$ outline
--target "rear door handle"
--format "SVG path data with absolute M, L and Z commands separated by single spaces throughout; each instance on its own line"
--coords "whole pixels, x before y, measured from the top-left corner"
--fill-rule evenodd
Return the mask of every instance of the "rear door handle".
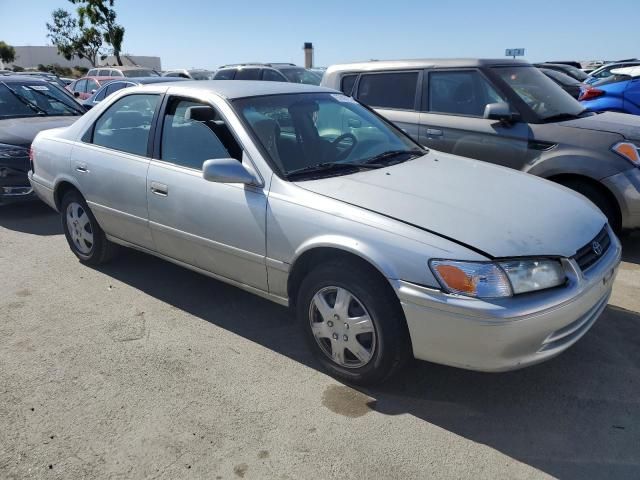
M 150 188 L 151 192 L 157 195 L 163 196 L 167 196 L 168 194 L 168 185 L 157 182 L 153 182 L 153 180 L 150 185 Z
M 429 136 L 441 136 L 443 135 L 443 131 L 439 129 L 427 128 L 426 130 L 426 134 Z
M 89 171 L 86 164 L 82 163 L 76 163 L 76 168 L 75 166 L 76 171 L 83 173 L 88 173 Z

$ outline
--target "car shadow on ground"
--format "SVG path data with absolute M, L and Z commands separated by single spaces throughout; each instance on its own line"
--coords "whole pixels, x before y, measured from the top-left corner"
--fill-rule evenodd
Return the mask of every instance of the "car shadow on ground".
M 15 231 L 29 234 L 46 236 L 62 234 L 63 232 L 59 214 L 42 202 L 33 200 L 28 202 L 11 204 L 0 206 L 0 226 Z
M 634 232 L 622 236 L 621 241 L 623 250 L 622 253 L 622 260 L 629 263 L 640 264 L 640 232 Z
M 418 361 L 391 382 L 376 388 L 357 388 L 365 399 L 368 408 L 387 415 L 411 415 L 458 435 L 493 448 L 514 459 L 560 478 L 640 478 L 640 332 L 640 317 L 637 313 L 610 306 L 588 334 L 572 348 L 554 360 L 519 371 L 497 374 L 477 373 Z M 147 255 L 127 250 L 119 260 L 98 269 L 103 272 L 162 301 L 315 369 L 320 368 L 307 349 L 289 310 L 248 293 Z

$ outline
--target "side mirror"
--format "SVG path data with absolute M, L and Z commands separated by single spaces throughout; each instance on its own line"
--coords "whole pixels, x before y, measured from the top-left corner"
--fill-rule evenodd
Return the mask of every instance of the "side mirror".
M 509 122 L 513 119 L 513 115 L 510 108 L 508 104 L 503 102 L 498 103 L 488 103 L 485 107 L 483 118 L 493 120 L 497 120 L 505 123 Z
M 240 161 L 232 158 L 221 158 L 219 159 L 211 159 L 204 162 L 203 167 L 203 178 L 208 181 L 220 183 L 256 184 L 256 179 L 252 173 L 248 171 Z
M 96 89 L 92 89 L 90 93 L 93 94 L 97 91 Z
M 74 91 L 73 93 L 74 97 L 78 98 L 80 95 L 81 94 L 77 91 Z

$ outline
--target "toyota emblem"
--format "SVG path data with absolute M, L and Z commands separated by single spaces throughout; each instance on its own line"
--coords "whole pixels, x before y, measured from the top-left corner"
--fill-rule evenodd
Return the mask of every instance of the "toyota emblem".
M 592 245 L 592 249 L 594 253 L 598 256 L 600 256 L 601 255 L 603 250 L 602 247 L 600 243 L 596 241 L 593 241 Z

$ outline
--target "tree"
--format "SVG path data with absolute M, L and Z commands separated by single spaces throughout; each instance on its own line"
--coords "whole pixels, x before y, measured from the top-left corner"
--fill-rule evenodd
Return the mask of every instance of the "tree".
M 53 23 L 47 23 L 46 26 L 49 33 L 47 35 L 58 49 L 59 53 L 69 60 L 76 56 L 81 59 L 87 59 L 95 68 L 102 45 L 102 36 L 96 28 L 92 27 L 85 28 L 77 19 L 72 16 L 72 14 L 62 9 L 57 9 L 52 14 Z
M 0 59 L 3 63 L 7 63 L 14 62 L 16 57 L 16 53 L 14 47 L 8 44 L 3 41 L 0 41 Z
M 114 9 L 114 0 L 70 0 L 71 3 L 78 5 L 79 24 L 82 29 L 87 20 L 96 28 L 103 33 L 104 41 L 111 46 L 113 50 L 113 54 L 116 58 L 118 65 L 122 65 L 122 61 L 120 55 L 125 29 L 120 25 L 116 23 L 116 13 Z

